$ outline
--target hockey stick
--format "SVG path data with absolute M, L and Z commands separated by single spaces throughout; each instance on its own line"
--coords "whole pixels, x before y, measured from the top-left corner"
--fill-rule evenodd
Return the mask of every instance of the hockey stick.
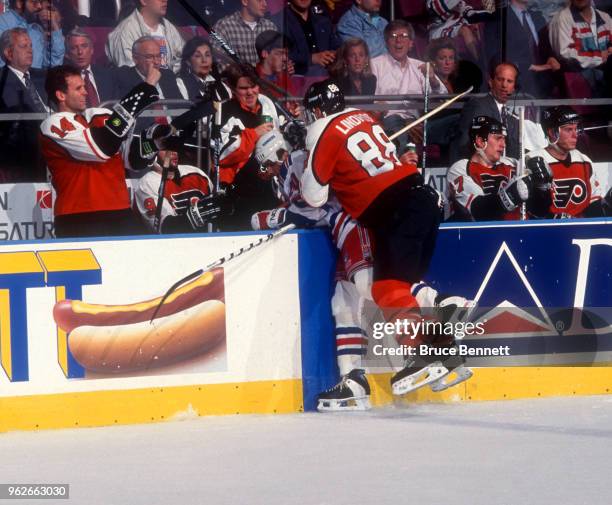
M 473 86 L 470 86 L 470 88 L 463 92 L 450 99 L 442 104 L 409 124 L 397 132 L 389 136 L 389 140 L 393 140 L 402 134 L 408 131 L 414 127 L 440 112 L 473 91 Z
M 423 143 L 422 164 L 421 162 L 423 176 L 425 174 L 427 159 L 427 120 L 423 120 Z M 429 60 L 426 64 L 425 89 L 424 106 L 424 113 L 427 114 L 428 113 L 429 103 L 430 81 L 429 82 L 430 64 Z
M 520 158 L 519 160 L 518 175 L 521 177 L 525 175 L 525 150 L 524 146 L 525 128 L 525 107 L 520 105 L 519 110 L 519 143 L 520 149 L 519 154 Z M 520 208 L 521 220 L 526 220 L 526 202 L 523 202 Z
M 161 180 L 160 185 L 158 191 L 158 195 L 156 211 L 154 219 L 154 228 L 157 234 L 161 234 L 161 215 L 166 184 L 167 179 L 168 177 L 171 158 L 169 150 L 167 151 L 164 157 L 162 167 Z
M 241 247 L 240 249 L 229 254 L 229 256 L 224 256 L 209 264 L 207 266 L 192 273 L 173 284 L 163 296 L 152 316 L 150 323 L 152 323 L 164 302 L 175 290 L 185 283 L 197 277 L 214 268 L 222 265 L 258 247 L 263 244 L 271 241 L 295 228 L 295 224 L 289 224 L 281 228 L 260 238 L 256 241 L 249 244 L 245 247 Z

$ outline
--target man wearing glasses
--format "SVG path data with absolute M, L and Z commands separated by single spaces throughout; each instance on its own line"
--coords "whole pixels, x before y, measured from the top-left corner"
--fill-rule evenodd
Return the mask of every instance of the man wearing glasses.
M 60 18 L 57 11 L 50 12 L 48 18 L 51 31 L 51 38 L 47 41 L 44 29 L 39 23 L 39 16 L 43 9 L 42 0 L 9 0 L 9 8 L 4 14 L 0 15 L 0 33 L 10 29 L 18 27 L 26 29 L 31 40 L 33 52 L 33 59 L 31 68 L 38 69 L 47 68 L 62 64 L 64 57 L 64 39 L 62 34 Z M 0 67 L 4 66 L 4 62 L 0 60 Z
M 117 71 L 117 83 L 119 90 L 119 96 L 123 95 L 140 83 L 145 81 L 151 67 L 158 69 L 161 74 L 159 81 L 156 86 L 161 100 L 166 99 L 181 99 L 182 96 L 176 82 L 176 78 L 172 71 L 161 67 L 162 57 L 160 47 L 157 40 L 151 36 L 145 36 L 136 40 L 132 47 L 133 67 L 127 66 L 120 67 Z M 163 115 L 156 118 L 143 118 L 138 120 L 137 128 L 145 128 L 151 125 L 154 121 L 167 124 L 167 120 Z
M 414 45 L 414 30 L 411 25 L 402 20 L 394 20 L 387 25 L 384 32 L 388 53 L 373 58 L 370 63 L 372 72 L 377 77 L 376 95 L 391 95 L 424 94 L 426 89 L 425 66 L 424 62 L 409 57 L 408 54 Z M 403 128 L 412 118 L 417 118 L 417 110 L 390 110 L 382 121 L 383 126 L 388 135 Z M 441 93 L 444 88 L 442 83 L 431 70 L 429 80 L 429 90 L 433 93 Z M 396 145 L 400 156 L 404 154 L 408 140 L 408 134 L 396 138 Z M 422 134 L 412 139 L 417 143 L 421 141 Z M 416 133 L 413 128 L 412 135 Z

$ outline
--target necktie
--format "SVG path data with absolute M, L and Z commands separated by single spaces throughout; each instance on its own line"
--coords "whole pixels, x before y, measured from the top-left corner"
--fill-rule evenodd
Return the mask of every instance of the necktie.
M 505 128 L 506 127 L 507 129 L 508 125 L 508 110 L 506 106 L 504 104 L 501 109 L 501 121 Z
M 535 39 L 528 23 L 527 16 L 527 12 L 525 9 L 522 13 L 522 21 L 523 29 L 525 33 L 525 37 L 530 50 L 530 52 L 535 63 L 537 52 L 537 45 Z
M 86 104 L 88 108 L 95 107 L 99 106 L 100 102 L 98 94 L 95 87 L 92 82 L 89 76 L 89 70 L 84 70 L 83 73 L 84 82 L 87 93 Z
M 30 77 L 29 73 L 24 73 L 24 79 L 26 88 L 28 95 L 31 99 L 34 106 L 35 112 L 47 112 L 47 109 L 44 103 L 40 97 Z

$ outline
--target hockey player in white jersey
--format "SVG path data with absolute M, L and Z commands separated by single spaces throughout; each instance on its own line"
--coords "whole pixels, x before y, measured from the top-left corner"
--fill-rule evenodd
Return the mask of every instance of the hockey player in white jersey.
M 318 411 L 365 410 L 370 408 L 370 389 L 361 360 L 367 349 L 367 340 L 361 324 L 362 303 L 365 297 L 371 299 L 371 244 L 369 232 L 343 211 L 336 200 L 332 198 L 324 207 L 315 208 L 310 206 L 301 198 L 300 183 L 306 161 L 307 152 L 300 150 L 291 151 L 279 130 L 273 130 L 260 138 L 256 146 L 255 156 L 261 167 L 262 176 L 271 178 L 276 187 L 281 206 L 274 209 L 258 212 L 252 216 L 252 226 L 255 230 L 277 228 L 292 222 L 299 227 L 310 227 L 321 226 L 330 228 L 333 242 L 339 252 L 335 290 L 331 303 L 335 324 L 337 359 L 341 380 L 336 386 L 320 394 L 318 398 Z
M 207 224 L 216 220 L 225 210 L 223 197 L 212 194 L 212 183 L 206 174 L 196 167 L 179 163 L 178 152 L 161 150 L 154 159 L 150 171 L 140 178 L 135 190 L 135 199 L 136 207 L 149 229 L 156 233 L 155 225 L 161 180 L 163 171 L 162 165 L 167 156 L 169 165 L 168 176 L 165 184 L 160 215 L 160 233 L 186 233 L 196 231 L 206 231 Z

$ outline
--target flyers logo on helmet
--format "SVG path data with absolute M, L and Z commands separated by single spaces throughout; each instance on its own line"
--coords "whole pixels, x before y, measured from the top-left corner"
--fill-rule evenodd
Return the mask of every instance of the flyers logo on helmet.
M 578 205 L 584 202 L 588 197 L 588 189 L 586 184 L 583 180 L 576 178 L 569 178 L 565 179 L 555 179 L 553 182 L 554 205 L 558 208 L 566 208 L 571 203 Z

